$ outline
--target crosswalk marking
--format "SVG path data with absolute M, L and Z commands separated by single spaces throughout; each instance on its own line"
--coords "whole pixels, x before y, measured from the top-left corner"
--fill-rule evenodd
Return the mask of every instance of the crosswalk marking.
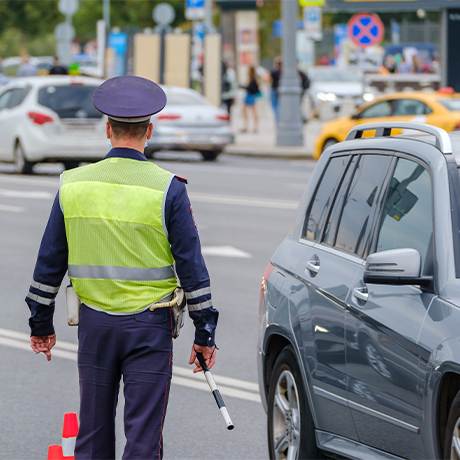
M 252 258 L 252 255 L 246 252 L 233 247 L 234 246 L 202 246 L 202 254 L 205 256 L 217 256 L 233 258 L 248 258 L 246 259 Z

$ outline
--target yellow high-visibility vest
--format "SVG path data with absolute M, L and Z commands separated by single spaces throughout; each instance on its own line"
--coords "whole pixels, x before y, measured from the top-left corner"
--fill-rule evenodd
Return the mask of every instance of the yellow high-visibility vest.
M 68 273 L 75 291 L 85 305 L 111 313 L 132 313 L 140 311 L 174 291 L 178 284 L 166 228 L 164 210 L 166 194 L 174 175 L 150 162 L 114 157 L 89 165 L 64 172 L 61 177 L 60 202 L 64 217 L 69 254 L 68 263 Z

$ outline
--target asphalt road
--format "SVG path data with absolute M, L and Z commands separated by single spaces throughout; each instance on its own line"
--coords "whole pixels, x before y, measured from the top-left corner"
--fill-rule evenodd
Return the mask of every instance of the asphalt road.
M 202 374 L 194 378 L 188 363 L 193 337 L 192 322 L 188 320 L 174 346 L 174 376 L 164 430 L 164 459 L 246 459 L 267 459 L 266 418 L 258 394 L 256 360 L 256 343 L 258 331 L 258 306 L 261 276 L 272 254 L 287 233 L 315 162 L 259 159 L 223 156 L 213 163 L 206 163 L 196 154 L 166 154 L 156 160 L 160 166 L 189 179 L 188 189 L 211 280 L 213 303 L 221 311 L 216 340 L 220 349 L 213 372 L 235 426 L 233 431 L 228 432 Z M 0 459 L 33 459 L 46 458 L 48 445 L 61 443 L 63 413 L 78 412 L 79 400 L 76 360 L 77 329 L 66 326 L 64 288 L 58 293 L 55 320 L 58 341 L 52 361 L 48 363 L 43 355 L 35 355 L 28 346 L 28 311 L 24 299 L 28 290 L 40 241 L 59 182 L 60 165 L 40 165 L 33 176 L 10 175 L 8 165 L 0 165 L 0 315 Z M 121 458 L 124 441 L 122 421 L 122 396 L 120 396 L 117 424 L 117 458 Z

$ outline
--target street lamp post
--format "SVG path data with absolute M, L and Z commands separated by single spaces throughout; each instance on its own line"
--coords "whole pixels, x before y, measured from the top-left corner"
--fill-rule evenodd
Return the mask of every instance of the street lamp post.
M 282 69 L 280 83 L 278 90 L 279 104 L 279 119 L 277 135 L 277 146 L 303 146 L 303 135 L 300 106 L 301 96 L 301 91 L 300 80 L 296 66 L 296 42 L 297 16 L 298 2 L 295 0 L 282 0 Z

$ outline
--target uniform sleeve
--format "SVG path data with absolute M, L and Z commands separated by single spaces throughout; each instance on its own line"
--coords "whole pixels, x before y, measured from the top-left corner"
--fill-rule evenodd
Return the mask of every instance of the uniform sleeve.
M 55 298 L 67 270 L 68 260 L 68 250 L 63 213 L 60 207 L 58 193 L 54 201 L 51 212 L 41 243 L 33 276 L 33 280 L 26 298 L 26 302 L 30 310 L 31 314 L 29 321 L 29 325 L 31 329 L 31 335 L 40 337 L 54 334 L 53 318 L 55 306 Z
M 193 218 L 191 205 L 189 200 L 184 182 L 175 177 L 172 181 L 167 194 L 165 205 L 165 222 L 172 253 L 176 264 L 176 270 L 186 297 L 189 314 L 195 325 L 195 344 L 202 346 L 215 346 L 215 331 L 218 319 L 218 312 L 213 306 L 211 296 L 210 279 L 201 251 L 201 246 L 196 226 Z

